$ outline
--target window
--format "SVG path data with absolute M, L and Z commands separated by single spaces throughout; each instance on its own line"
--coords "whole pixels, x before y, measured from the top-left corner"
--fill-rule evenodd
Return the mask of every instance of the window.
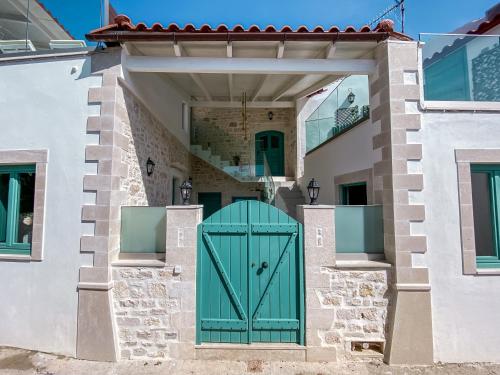
M 471 165 L 471 174 L 472 196 L 474 232 L 476 253 L 476 260 L 478 268 L 500 268 L 500 254 L 499 250 L 500 238 L 500 165 Z
M 35 166 L 0 166 L 0 254 L 14 254 L 29 255 L 31 251 L 33 220 L 34 203 L 35 181 Z
M 366 182 L 357 183 L 347 184 L 341 185 L 341 189 L 340 193 L 341 195 L 340 200 L 342 205 L 367 205 L 367 186 Z
M 182 105 L 182 123 L 181 125 L 183 130 L 187 132 L 189 132 L 189 108 L 187 104 L 188 103 L 183 102 Z
M 178 178 L 174 177 L 172 179 L 172 195 L 171 204 L 173 205 L 177 205 L 179 204 L 180 194 L 180 183 Z

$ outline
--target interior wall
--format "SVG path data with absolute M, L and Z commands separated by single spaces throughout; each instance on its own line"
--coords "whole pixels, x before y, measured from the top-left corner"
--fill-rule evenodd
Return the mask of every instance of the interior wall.
M 95 134 L 86 134 L 87 117 L 99 111 L 99 106 L 88 106 L 88 88 L 101 86 L 101 77 L 90 76 L 90 58 L 81 56 L 37 61 L 5 62 L 0 64 L 0 119 L 1 137 L 0 150 L 12 150 L 47 149 L 49 153 L 47 169 L 47 180 L 45 206 L 45 221 L 43 241 L 43 261 L 37 262 L 0 260 L 0 299 L 2 303 L 0 310 L 0 345 L 10 346 L 74 356 L 76 351 L 78 293 L 77 288 L 80 266 L 92 266 L 92 254 L 80 254 L 80 236 L 86 233 L 87 228 L 81 221 L 81 206 L 95 201 L 95 194 L 82 192 L 84 174 L 96 173 L 97 167 L 95 163 L 85 163 L 85 145 L 99 142 Z
M 234 156 L 240 156 L 240 165 L 255 165 L 255 134 L 266 130 L 276 130 L 284 133 L 285 163 L 285 175 L 289 177 L 295 177 L 297 139 L 296 135 L 295 112 L 294 108 L 247 108 L 247 130 L 243 129 L 242 113 L 241 108 L 216 108 L 194 107 L 192 111 L 192 143 L 201 145 L 206 148 L 210 146 L 213 154 L 221 156 L 222 160 L 228 161 L 233 165 Z M 271 121 L 268 116 L 270 110 L 274 114 Z
M 428 250 L 426 254 L 414 257 L 413 262 L 428 266 L 430 272 L 434 345 L 435 361 L 450 362 L 500 362 L 500 342 L 498 316 L 500 309 L 500 276 L 463 275 L 460 225 L 459 196 L 457 182 L 457 165 L 455 161 L 454 149 L 475 149 L 500 148 L 500 136 L 499 129 L 500 113 L 447 113 L 424 113 L 422 117 L 422 131 L 424 186 L 423 203 L 426 209 L 426 220 L 420 226 L 411 228 L 414 233 L 426 233 Z

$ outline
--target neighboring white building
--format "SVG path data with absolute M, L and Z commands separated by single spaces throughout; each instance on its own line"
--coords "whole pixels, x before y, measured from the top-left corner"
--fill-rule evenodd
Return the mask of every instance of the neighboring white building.
M 497 29 L 500 15 L 492 13 L 466 37 L 446 41 L 425 61 L 427 46 L 393 30 L 392 21 L 382 21 L 375 29 L 292 29 L 192 26 L 133 24 L 127 16 L 116 16 L 112 24 L 89 33 L 88 39 L 108 43 L 107 49 L 0 55 L 0 91 L 2 138 L 0 149 L 0 262 L 1 300 L 10 302 L 0 307 L 0 344 L 99 360 L 162 358 L 266 358 L 287 360 L 346 361 L 361 355 L 384 358 L 390 364 L 425 364 L 433 362 L 499 361 L 495 290 L 497 275 L 500 207 L 493 192 L 500 191 L 500 142 L 495 130 L 500 120 L 500 97 L 495 73 L 500 65 L 498 36 L 479 36 Z M 312 178 L 320 185 L 318 205 L 306 205 L 313 190 Z M 264 352 L 232 343 L 274 343 Z M 447 71 L 447 79 L 435 86 L 439 70 Z M 458 50 L 470 58 L 455 59 Z

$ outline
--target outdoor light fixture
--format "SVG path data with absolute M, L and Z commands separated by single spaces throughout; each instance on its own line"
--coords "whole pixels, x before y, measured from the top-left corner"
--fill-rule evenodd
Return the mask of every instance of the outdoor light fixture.
M 151 159 L 151 158 L 148 157 L 146 164 L 146 169 L 148 177 L 149 176 L 154 172 L 155 164 Z
M 319 194 L 320 187 L 318 182 L 313 178 L 309 183 L 307 187 L 308 192 L 310 200 L 310 205 L 318 205 L 317 201 Z
M 348 89 L 349 93 L 347 97 L 348 102 L 351 104 L 354 102 L 355 98 L 355 94 L 353 93 L 351 88 Z
M 183 201 L 183 205 L 188 205 L 190 204 L 190 200 L 192 188 L 192 179 L 190 178 L 186 180 L 181 184 L 180 189 L 181 193 L 181 197 Z
M 268 119 L 271 120 L 273 120 L 274 113 L 271 111 L 269 111 L 267 115 L 268 115 Z

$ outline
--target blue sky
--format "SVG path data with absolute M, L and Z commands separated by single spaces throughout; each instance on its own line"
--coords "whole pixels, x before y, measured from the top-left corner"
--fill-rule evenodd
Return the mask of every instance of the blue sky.
M 288 25 L 295 27 L 303 24 L 309 27 L 320 25 L 327 27 L 334 25 L 344 27 L 348 25 L 360 26 L 373 19 L 389 6 L 393 4 L 394 0 L 255 0 L 243 2 L 231 0 L 111 0 L 117 12 L 127 14 L 136 23 L 142 21 L 150 25 L 155 22 L 160 22 L 165 25 L 172 22 L 180 24 L 193 23 L 198 26 L 206 22 L 214 26 L 223 23 L 231 26 L 238 23 L 248 26 L 255 23 L 261 26 L 272 24 L 279 26 Z M 406 33 L 416 38 L 419 32 L 448 32 L 473 19 L 482 17 L 485 11 L 496 3 L 496 0 L 406 0 Z M 77 39 L 82 39 L 87 31 L 99 26 L 99 18 L 100 0 L 41 0 Z

